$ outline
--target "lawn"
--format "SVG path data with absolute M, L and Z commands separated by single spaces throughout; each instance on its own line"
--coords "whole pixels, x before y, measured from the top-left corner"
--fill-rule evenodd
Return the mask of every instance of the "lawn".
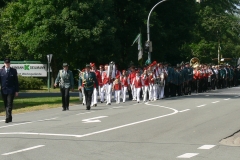
M 23 113 L 25 112 L 41 110 L 45 109 L 61 107 L 62 106 L 61 101 L 61 97 L 41 97 L 37 98 L 16 98 L 14 99 L 13 108 L 13 114 L 19 113 Z M 70 106 L 73 105 L 80 104 L 79 97 L 70 97 Z M 0 116 L 6 115 L 5 114 L 5 110 L 3 102 L 3 101 L 0 97 Z

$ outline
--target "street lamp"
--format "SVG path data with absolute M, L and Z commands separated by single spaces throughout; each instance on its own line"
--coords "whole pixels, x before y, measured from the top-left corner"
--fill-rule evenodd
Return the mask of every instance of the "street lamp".
M 50 92 L 50 65 L 52 58 L 52 54 L 48 54 L 47 56 L 48 64 L 48 72 L 47 70 L 48 74 L 48 92 Z
M 149 22 L 152 11 L 160 4 L 168 0 L 163 0 L 159 2 L 151 9 L 151 11 L 149 13 L 147 21 L 147 37 L 148 39 L 145 45 L 145 47 L 148 47 L 149 48 L 148 55 L 148 61 L 151 62 L 151 58 L 152 46 L 152 42 L 150 40 L 150 33 Z M 200 3 L 202 0 L 196 0 L 196 2 Z

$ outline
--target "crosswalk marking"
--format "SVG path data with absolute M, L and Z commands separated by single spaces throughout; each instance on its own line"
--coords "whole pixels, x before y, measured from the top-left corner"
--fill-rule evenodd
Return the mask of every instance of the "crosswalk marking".
M 178 158 L 191 158 L 199 154 L 200 153 L 186 153 L 184 154 L 177 157 Z
M 198 148 L 199 149 L 210 149 L 216 146 L 214 145 L 204 145 Z

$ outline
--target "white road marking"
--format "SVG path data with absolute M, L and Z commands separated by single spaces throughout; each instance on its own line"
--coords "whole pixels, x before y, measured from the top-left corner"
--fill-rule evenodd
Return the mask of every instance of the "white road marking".
M 82 123 L 89 123 L 102 122 L 98 119 L 108 117 L 106 116 L 100 116 L 98 117 L 97 117 L 86 119 L 81 120 L 84 122 Z
M 185 112 L 191 110 L 189 109 L 185 109 L 187 110 L 178 111 L 181 112 Z
M 207 106 L 205 105 L 207 104 L 202 104 L 204 105 L 196 106 L 200 108 L 201 107 Z
M 6 120 L 0 120 L 0 122 L 4 122 Z
M 178 158 L 191 158 L 199 154 L 200 153 L 186 153 L 184 154 L 177 157 Z
M 39 122 L 51 120 L 57 119 L 59 117 L 54 117 L 56 118 L 53 118 L 41 120 L 28 122 L 15 124 L 11 125 L 1 126 L 0 129 L 3 128 L 5 128 L 15 126 L 21 125 L 34 123 L 35 122 Z
M 118 106 L 120 107 L 114 107 L 111 109 L 121 108 L 123 106 Z
M 198 148 L 199 149 L 210 149 L 216 146 L 217 145 L 204 145 Z
M 174 111 L 172 113 L 160 116 L 147 119 L 131 123 L 130 123 L 123 125 L 118 126 L 107 129 L 102 130 L 86 134 L 80 135 L 63 134 L 46 133 L 39 133 L 23 132 L 14 132 L 4 133 L 0 133 L 0 135 L 34 135 L 51 136 L 57 136 L 70 137 L 74 137 L 78 138 L 85 137 L 89 136 L 106 132 L 122 128 L 135 125 L 154 120 L 170 116 L 178 113 L 178 110 L 177 110 L 173 108 L 166 107 L 157 105 L 153 105 L 151 106 L 157 106 L 163 108 L 169 109 Z M 148 104 L 148 102 L 144 104 L 148 105 L 152 105 L 151 104 Z
M 88 114 L 96 111 L 91 111 L 89 112 L 79 113 L 75 115 L 81 115 Z
M 226 98 L 228 99 L 223 99 L 226 100 L 230 100 L 232 98 Z
M 46 145 L 40 145 L 36 146 L 24 149 L 12 152 L 1 154 L 4 155 L 9 155 L 17 153 L 26 151 L 38 148 L 45 146 Z
M 214 101 L 216 102 L 211 102 L 214 103 L 218 103 L 220 101 Z

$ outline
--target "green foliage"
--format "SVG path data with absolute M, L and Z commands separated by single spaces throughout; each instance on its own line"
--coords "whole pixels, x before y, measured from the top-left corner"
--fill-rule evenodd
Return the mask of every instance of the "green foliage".
M 41 79 L 30 77 L 28 77 L 18 76 L 19 85 L 19 89 L 22 90 L 38 89 L 41 89 L 43 86 L 44 85 Z
M 137 64 L 137 55 L 138 53 L 136 45 L 131 47 L 132 42 L 138 33 L 141 32 L 143 36 L 143 45 L 147 38 L 146 27 L 148 14 L 152 8 L 160 0 L 106 0 L 102 1 L 96 0 L 75 0 L 71 1 L 67 0 L 4 0 L 0 5 L 0 58 L 2 59 L 7 56 L 15 60 L 35 60 L 46 61 L 46 54 L 53 54 L 52 66 L 54 78 L 63 62 L 69 62 L 71 70 L 84 67 L 86 63 L 95 62 L 97 65 L 104 64 L 114 61 L 119 65 L 121 69 L 132 61 Z M 197 56 L 202 62 L 208 62 L 217 56 L 218 46 L 221 45 L 221 54 L 225 57 L 240 57 L 239 47 L 240 43 L 240 36 L 239 16 L 235 16 L 239 10 L 236 6 L 240 5 L 240 0 L 205 0 L 199 4 L 192 0 L 168 0 L 155 8 L 150 17 L 150 39 L 153 43 L 153 47 L 152 60 L 163 61 L 167 61 L 173 64 L 190 60 L 193 56 Z M 147 58 L 147 54 L 143 54 L 143 63 Z

